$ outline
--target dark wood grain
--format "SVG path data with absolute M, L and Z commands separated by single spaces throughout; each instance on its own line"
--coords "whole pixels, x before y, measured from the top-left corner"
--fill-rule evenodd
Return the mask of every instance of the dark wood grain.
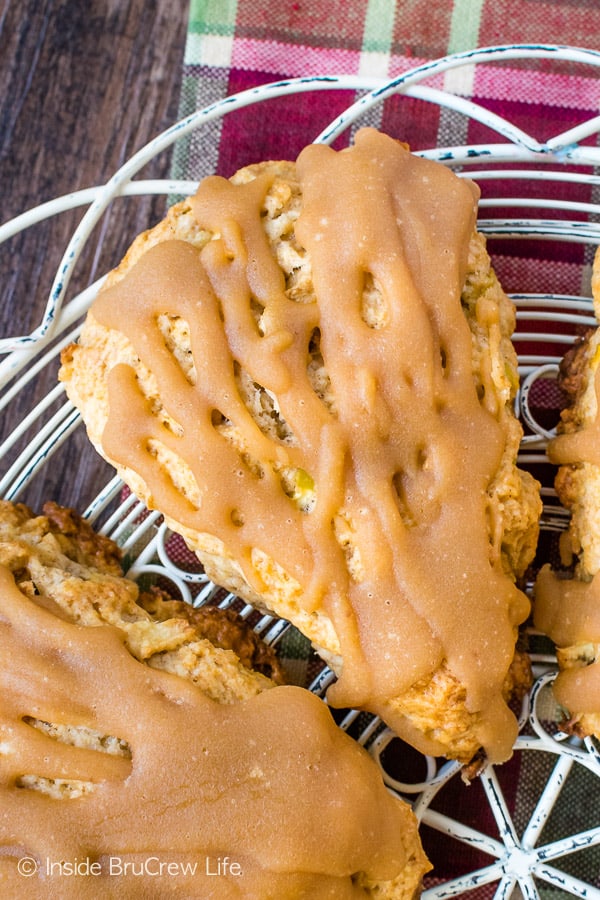
M 188 11 L 188 0 L 129 0 L 45 0 L 6 0 L 0 8 L 0 175 L 1 199 L 0 218 L 5 222 L 28 208 L 66 193 L 105 182 L 130 156 L 177 119 Z M 0 246 L 0 337 L 28 333 L 39 325 L 57 265 L 83 212 L 79 208 L 41 224 Z M 97 228 L 69 286 L 69 296 L 74 296 L 117 262 L 133 235 L 157 221 L 164 213 L 165 199 L 120 200 Z M 70 503 L 84 502 L 110 474 L 88 447 L 82 429 L 36 483 L 19 498 L 36 505 L 47 497 Z M 27 408 L 53 386 L 57 371 L 51 366 L 19 400 L 0 413 L 0 440 L 9 435 Z M 169 174 L 170 154 L 164 153 L 145 168 L 142 177 L 161 178 Z M 7 465 L 0 462 L 0 475 Z

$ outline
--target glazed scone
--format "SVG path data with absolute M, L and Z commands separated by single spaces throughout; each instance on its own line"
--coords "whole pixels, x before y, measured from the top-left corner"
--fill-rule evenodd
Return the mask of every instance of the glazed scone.
M 553 572 L 549 565 L 543 568 L 537 580 L 535 594 L 535 624 L 556 642 L 560 671 L 553 689 L 566 714 L 565 728 L 581 736 L 592 735 L 600 736 L 600 584 L 597 575 L 600 570 L 600 435 L 598 411 L 600 356 L 600 327 L 589 331 L 566 356 L 561 365 L 560 383 L 568 398 L 567 406 L 562 412 L 557 437 L 548 445 L 548 456 L 558 467 L 555 483 L 558 497 L 570 514 L 569 527 L 563 536 L 562 550 L 565 567 L 564 572 Z M 596 252 L 592 282 L 596 318 L 600 320 L 600 255 Z
M 35 517 L 26 507 L 2 502 L 0 506 L 0 845 L 0 883 L 4 897 L 60 898 L 165 896 L 230 898 L 371 897 L 407 900 L 416 896 L 428 866 L 410 807 L 387 791 L 373 759 L 335 725 L 324 703 L 304 689 L 283 685 L 249 667 L 257 663 L 279 677 L 276 665 L 227 617 L 214 628 L 220 609 L 205 620 L 181 602 L 165 599 L 158 593 L 138 595 L 137 586 L 118 573 L 118 548 L 94 534 L 73 512 L 48 504 L 45 515 Z M 209 632 L 247 657 L 244 664 L 233 650 L 217 647 L 204 635 Z M 24 877 L 20 859 L 36 867 L 37 877 Z
M 322 146 L 307 147 L 296 162 L 257 163 L 226 179 L 206 178 L 194 197 L 175 206 L 163 222 L 136 240 L 91 308 L 78 345 L 66 349 L 60 376 L 72 401 L 80 409 L 93 444 L 145 503 L 160 510 L 196 553 L 213 581 L 290 621 L 308 636 L 339 677 L 327 695 L 331 703 L 378 712 L 402 737 L 425 752 L 469 761 L 480 752 L 497 761 L 510 755 L 517 724 L 506 703 L 518 626 L 528 616 L 529 602 L 515 584 L 534 554 L 541 505 L 536 481 L 515 466 L 521 431 L 512 408 L 519 377 L 511 340 L 515 312 L 493 273 L 483 237 L 475 232 L 476 188 L 440 165 L 412 156 L 405 146 L 371 129 L 362 129 L 351 149 L 339 153 Z

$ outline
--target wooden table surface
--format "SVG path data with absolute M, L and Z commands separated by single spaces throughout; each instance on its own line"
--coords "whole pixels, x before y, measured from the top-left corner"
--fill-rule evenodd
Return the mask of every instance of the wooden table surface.
M 105 182 L 130 156 L 177 119 L 188 12 L 188 0 L 90 0 L 4 0 L 0 17 L 0 149 L 1 221 L 5 222 L 27 209 L 66 193 Z M 81 209 L 61 214 L 0 246 L 0 337 L 29 333 L 41 320 L 56 268 L 82 213 Z M 119 201 L 98 227 L 88 250 L 79 263 L 69 289 L 71 297 L 117 263 L 131 238 L 163 216 L 165 200 Z M 62 452 L 33 487 L 18 497 L 36 507 L 47 497 L 71 504 L 84 503 L 107 478 L 107 471 L 88 447 L 81 428 L 67 453 Z M 0 413 L 0 440 L 11 434 L 25 407 L 25 398 Z M 144 178 L 161 178 L 169 175 L 170 157 L 168 153 L 157 158 L 141 173 Z M 54 385 L 55 369 L 39 376 L 29 392 L 40 398 Z M 7 464 L 0 461 L 0 476 Z

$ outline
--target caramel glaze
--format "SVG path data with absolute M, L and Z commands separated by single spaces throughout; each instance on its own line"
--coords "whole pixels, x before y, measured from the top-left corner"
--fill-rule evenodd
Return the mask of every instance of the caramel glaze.
M 252 547 L 264 551 L 301 585 L 306 610 L 325 609 L 340 640 L 343 669 L 328 697 L 335 705 L 361 707 L 380 713 L 397 732 L 429 753 L 440 748 L 416 733 L 389 703 L 414 683 L 431 675 L 444 661 L 466 688 L 468 709 L 474 714 L 482 747 L 493 761 L 509 757 L 517 726 L 502 698 L 502 684 L 514 652 L 515 628 L 528 614 L 528 603 L 493 558 L 489 537 L 495 525 L 487 491 L 504 449 L 503 429 L 477 395 L 472 369 L 471 334 L 459 301 L 476 213 L 477 188 L 436 163 L 414 157 L 401 144 L 371 129 L 362 129 L 351 149 L 338 153 L 325 146 L 309 145 L 296 162 L 304 200 L 295 235 L 310 257 L 316 300 L 300 304 L 286 297 L 284 279 L 262 227 L 260 211 L 272 177 L 267 171 L 248 183 L 235 185 L 217 176 L 202 181 L 192 203 L 196 220 L 214 236 L 200 251 L 181 241 L 164 242 L 147 251 L 122 281 L 99 295 L 92 312 L 103 325 L 122 331 L 157 379 L 162 403 L 178 427 L 170 428 L 153 415 L 128 365 L 116 365 L 109 374 L 110 415 L 101 442 L 108 457 L 138 472 L 150 488 L 153 505 L 187 528 L 216 535 L 241 563 L 247 581 L 259 592 L 265 587 L 251 564 Z M 237 393 L 234 360 L 277 399 L 279 410 L 296 437 L 295 446 L 285 446 L 262 434 Z M 156 320 L 167 311 L 188 321 L 197 377 L 191 384 L 164 344 Z M 157 470 L 149 446 L 160 441 L 186 461 L 196 479 L 202 499 L 198 509 L 176 490 L 166 472 Z M 302 512 L 283 491 L 274 469 L 279 465 L 297 466 L 310 474 L 316 486 L 317 502 L 310 513 Z M 341 508 L 349 514 L 367 573 L 359 584 L 351 578 L 332 523 Z M 337 406 L 333 414 L 312 389 L 307 375 L 308 345 L 316 330 Z M 258 477 L 210 423 L 216 409 L 240 430 L 250 457 L 271 462 Z M 369 327 L 360 312 L 363 289 L 369 273 L 383 291 L 388 320 L 382 328 Z M 251 310 L 253 303 L 264 308 L 261 334 Z
M 415 828 L 410 810 L 387 792 L 373 759 L 335 725 L 325 704 L 311 693 L 295 686 L 273 688 L 233 706 L 219 705 L 182 678 L 147 667 L 127 653 L 122 633 L 111 627 L 85 627 L 65 621 L 21 594 L 9 570 L 0 566 L 0 884 L 6 858 L 34 857 L 46 887 L 36 878 L 17 877 L 18 897 L 179 896 L 188 898 L 357 897 L 364 894 L 351 880 L 352 873 L 365 872 L 377 880 L 388 880 L 402 872 L 406 859 L 402 834 Z M 83 726 L 121 739 L 131 747 L 131 759 L 61 743 L 27 723 L 32 718 L 59 725 Z M 56 799 L 18 785 L 24 775 L 93 782 L 94 791 L 74 799 Z M 110 859 L 141 865 L 147 860 L 196 864 L 196 875 L 159 878 L 139 873 L 117 880 Z M 48 864 L 75 860 L 101 863 L 102 875 L 65 878 L 48 871 Z M 242 871 L 214 876 L 219 858 L 228 855 Z
M 559 648 L 581 643 L 600 643 L 600 574 L 596 574 L 591 580 L 581 580 L 562 578 L 545 565 L 536 579 L 535 594 L 534 624 L 553 640 Z M 554 684 L 554 692 L 558 701 L 573 714 L 582 713 L 600 713 L 600 658 L 590 664 L 569 668 L 559 673 Z M 597 414 L 595 418 L 577 431 L 558 435 L 548 444 L 547 453 L 550 461 L 557 465 L 574 465 L 586 462 L 600 467 L 600 418 Z M 598 410 L 600 408 L 600 369 L 596 369 L 594 384 Z

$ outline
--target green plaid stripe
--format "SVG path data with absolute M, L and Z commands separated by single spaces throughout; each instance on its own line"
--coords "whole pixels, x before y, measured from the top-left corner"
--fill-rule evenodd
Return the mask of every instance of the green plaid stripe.
M 479 35 L 483 5 L 486 0 L 455 0 L 451 21 L 447 52 L 452 53 L 473 49 L 479 45 Z
M 365 18 L 363 41 L 362 48 L 364 52 L 375 53 L 390 53 L 396 12 L 396 4 L 387 0 L 369 0 Z
M 190 5 L 188 28 L 188 34 L 202 34 L 233 35 L 235 28 L 238 6 L 237 0 L 191 0 Z

